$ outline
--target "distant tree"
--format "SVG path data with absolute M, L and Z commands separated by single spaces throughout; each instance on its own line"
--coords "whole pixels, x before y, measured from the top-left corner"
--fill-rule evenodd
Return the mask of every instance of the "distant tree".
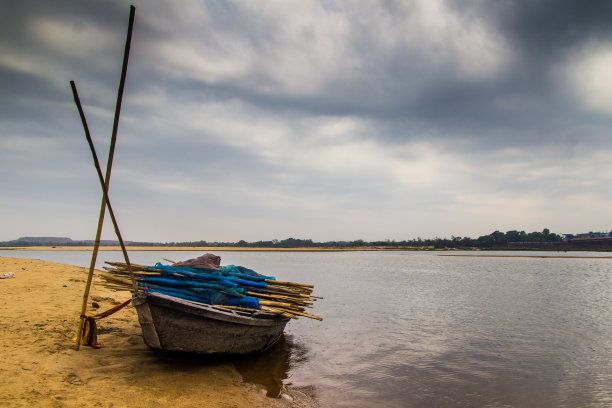
M 507 242 L 520 242 L 521 240 L 521 233 L 515 230 L 511 230 L 506 232 L 506 236 Z

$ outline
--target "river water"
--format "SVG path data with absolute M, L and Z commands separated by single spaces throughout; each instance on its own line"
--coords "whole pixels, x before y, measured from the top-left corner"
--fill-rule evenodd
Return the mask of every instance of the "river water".
M 514 252 L 459 252 L 219 252 L 223 264 L 243 265 L 279 279 L 315 284 L 315 294 L 325 298 L 316 302 L 312 313 L 324 317 L 322 322 L 303 318 L 288 324 L 285 337 L 272 350 L 234 362 L 245 380 L 263 385 L 273 397 L 283 388 L 298 390 L 309 395 L 323 407 L 612 407 L 612 260 L 600 253 Z M 90 252 L 0 251 L 0 256 L 27 257 L 82 266 L 89 266 Z M 130 251 L 132 263 L 153 264 L 165 258 L 180 260 L 202 255 L 194 252 Z M 100 252 L 101 260 L 121 260 L 121 252 Z

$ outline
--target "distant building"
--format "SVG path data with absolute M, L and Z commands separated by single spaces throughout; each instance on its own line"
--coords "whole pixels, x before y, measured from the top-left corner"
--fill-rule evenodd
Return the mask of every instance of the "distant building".
M 612 238 L 612 231 L 608 232 L 595 232 L 591 231 L 587 233 L 571 234 L 562 234 L 563 240 L 565 241 L 576 240 L 599 239 L 608 239 Z

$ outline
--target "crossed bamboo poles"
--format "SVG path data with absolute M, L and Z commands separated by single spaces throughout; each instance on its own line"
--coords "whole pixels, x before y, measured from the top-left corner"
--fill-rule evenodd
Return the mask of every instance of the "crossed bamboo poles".
M 81 106 L 74 81 L 70 81 L 71 86 L 74 98 L 84 129 L 86 138 L 88 142 L 94 161 L 103 192 L 103 196 L 100 211 L 98 224 L 86 286 L 84 292 L 80 317 L 76 339 L 75 350 L 79 350 L 81 338 L 83 330 L 88 299 L 95 266 L 100 243 L 101 234 L 106 208 L 108 207 L 110 216 L 124 256 L 131 280 L 132 288 L 135 292 L 138 288 L 131 266 L 127 252 L 116 221 L 108 195 L 108 191 L 115 148 L 120 114 L 123 93 L 128 63 L 135 11 L 135 7 L 131 4 L 130 9 L 129 21 L 120 81 L 115 112 L 113 127 L 105 177 L 103 177 L 97 156 L 89 131 L 83 110 Z

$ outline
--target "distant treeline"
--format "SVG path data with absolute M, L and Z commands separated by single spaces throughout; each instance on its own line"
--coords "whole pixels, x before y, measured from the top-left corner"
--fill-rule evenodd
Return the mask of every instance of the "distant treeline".
M 371 241 L 358 240 L 350 241 L 336 241 L 316 242 L 310 239 L 301 239 L 291 238 L 279 240 L 248 242 L 243 240 L 231 243 L 227 242 L 210 242 L 204 241 L 182 242 L 174 242 L 161 244 L 147 243 L 133 244 L 138 245 L 187 246 L 222 247 L 283 248 L 362 248 L 366 247 L 381 248 L 432 248 L 436 249 L 449 248 L 478 248 L 482 249 L 489 248 L 507 247 L 509 243 L 535 243 L 562 242 L 562 237 L 545 228 L 542 232 L 509 231 L 505 233 L 498 231 L 475 239 L 467 237 L 459 237 L 424 239 L 420 238 L 399 241 L 393 240 Z
M 532 248 L 548 247 L 565 242 L 559 234 L 551 233 L 547 227 L 541 232 L 510 231 L 504 232 L 497 231 L 477 238 L 460 237 L 424 239 L 419 238 L 399 241 L 392 240 L 374 241 L 365 241 L 360 239 L 352 241 L 336 241 L 316 242 L 311 239 L 302 239 L 290 238 L 279 240 L 249 242 L 242 240 L 235 242 L 210 242 L 206 241 L 172 242 L 125 242 L 129 246 L 208 247 L 272 248 L 328 248 L 332 249 L 353 248 L 371 248 L 392 249 L 396 248 L 465 249 L 476 248 L 480 249 L 509 248 L 517 247 L 522 248 Z M 55 239 L 51 237 L 38 238 L 34 237 L 26 237 L 12 241 L 0 242 L 1 247 L 20 246 L 88 246 L 93 245 L 93 241 L 75 241 L 68 238 L 61 238 Z M 118 241 L 104 240 L 100 245 L 109 246 L 118 245 Z

